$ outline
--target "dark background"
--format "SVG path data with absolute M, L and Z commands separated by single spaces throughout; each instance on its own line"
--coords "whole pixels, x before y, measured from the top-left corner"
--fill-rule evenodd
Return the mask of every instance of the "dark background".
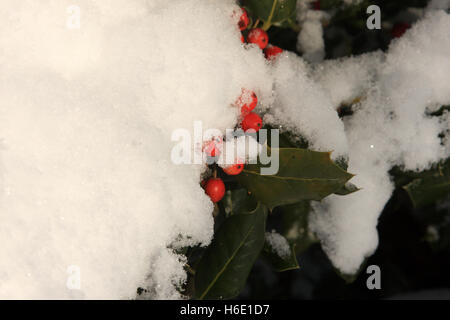
M 447 207 L 437 208 L 433 206 L 417 209 L 413 207 L 405 191 L 399 189 L 393 195 L 380 217 L 378 226 L 379 240 L 379 246 L 375 253 L 366 262 L 356 280 L 352 283 L 348 283 L 340 277 L 321 248 L 319 244 L 315 244 L 297 258 L 301 269 L 280 273 L 274 272 L 269 264 L 262 259 L 258 260 L 249 277 L 247 285 L 239 297 L 249 299 L 375 299 L 398 298 L 428 298 L 438 299 L 443 298 L 450 299 L 450 215 L 448 207 L 449 199 L 447 199 Z M 366 284 L 367 278 L 366 267 L 375 264 L 381 268 L 381 290 L 368 290 Z M 430 227 L 439 230 L 439 239 L 433 239 L 433 234 L 428 231 Z M 413 296 L 403 296 L 403 294 L 420 293 Z M 425 294 L 423 290 L 434 290 Z M 445 205 L 445 200 L 439 204 Z

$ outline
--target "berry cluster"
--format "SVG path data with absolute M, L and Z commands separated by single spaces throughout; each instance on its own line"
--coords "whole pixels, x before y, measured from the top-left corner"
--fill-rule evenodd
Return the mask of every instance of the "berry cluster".
M 275 57 L 283 51 L 282 49 L 276 46 L 269 45 L 269 38 L 265 30 L 256 27 L 250 29 L 247 35 L 247 43 L 257 44 L 260 48 L 260 49 L 264 51 L 265 56 L 269 61 Z M 238 26 L 241 32 L 247 29 L 249 25 L 249 20 L 248 15 L 245 9 L 241 7 L 242 13 L 239 19 Z M 241 34 L 241 41 L 245 44 L 245 39 L 243 34 Z
M 241 94 L 234 105 L 240 109 L 241 119 L 241 128 L 245 131 L 252 130 L 252 132 L 258 132 L 262 127 L 263 123 L 261 117 L 253 111 L 256 107 L 258 103 L 257 95 L 253 91 L 243 88 Z M 268 45 L 269 38 L 267 34 L 263 29 L 254 27 L 247 33 L 247 43 L 257 44 L 264 53 L 266 59 L 271 60 L 273 59 L 284 50 L 276 46 Z M 215 177 L 201 183 L 213 203 L 219 202 L 225 194 L 225 186 L 222 179 Z M 214 139 L 206 143 L 203 149 L 209 157 L 218 157 L 220 154 L 220 144 L 223 142 L 221 137 L 220 139 Z M 235 164 L 225 168 L 222 170 L 228 175 L 238 175 L 244 170 L 244 161 L 237 159 Z M 238 23 L 238 27 L 241 32 L 249 28 L 249 18 L 246 10 L 242 7 Z M 241 42 L 245 43 L 244 35 L 241 33 Z

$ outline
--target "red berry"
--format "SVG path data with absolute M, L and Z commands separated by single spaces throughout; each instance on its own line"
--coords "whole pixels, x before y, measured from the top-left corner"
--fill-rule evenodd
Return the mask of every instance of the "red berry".
M 240 8 L 242 9 L 242 14 L 239 19 L 238 25 L 240 30 L 242 31 L 246 29 L 249 23 L 249 19 L 246 10 L 244 8 Z
M 262 125 L 262 120 L 259 115 L 253 112 L 252 112 L 245 116 L 245 117 L 242 122 L 242 128 L 245 132 L 246 131 L 250 129 L 256 130 L 254 131 L 257 132 L 261 129 Z
M 244 117 L 248 114 L 257 106 L 258 100 L 257 96 L 256 95 L 253 91 L 246 89 L 242 89 L 242 91 L 241 95 L 236 102 L 237 106 L 241 108 L 241 115 Z
M 249 31 L 247 39 L 248 43 L 254 43 L 258 45 L 261 49 L 263 49 L 267 46 L 268 42 L 268 36 L 266 32 L 262 29 L 260 28 L 256 28 Z
M 240 174 L 243 170 L 244 168 L 244 164 L 242 163 L 237 163 L 235 164 L 230 166 L 223 169 L 224 171 L 227 175 L 236 175 Z
M 411 29 L 411 25 L 407 23 L 402 22 L 394 25 L 392 30 L 391 33 L 394 38 L 400 38 L 410 27 Z
M 277 46 L 269 45 L 264 50 L 264 52 L 266 59 L 270 60 L 275 58 L 275 57 L 283 52 L 283 50 Z
M 313 2 L 313 9 L 316 10 L 320 10 L 321 8 L 320 2 L 321 1 L 317 0 Z
M 205 189 L 206 194 L 210 197 L 211 201 L 215 203 L 220 201 L 223 197 L 225 194 L 225 186 L 223 182 L 220 178 L 212 178 L 208 180 L 206 184 Z

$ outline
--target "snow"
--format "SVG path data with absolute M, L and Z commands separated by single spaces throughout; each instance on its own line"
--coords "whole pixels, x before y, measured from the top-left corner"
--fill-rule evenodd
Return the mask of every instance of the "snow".
M 311 227 L 318 235 L 326 252 L 336 267 L 348 274 L 356 272 L 364 259 L 373 253 L 377 246 L 378 238 L 376 227 L 378 218 L 393 189 L 388 172 L 393 165 L 399 165 L 408 170 L 422 170 L 429 168 L 431 164 L 450 156 L 450 145 L 441 145 L 438 134 L 448 129 L 450 125 L 448 114 L 441 119 L 424 115 L 427 108 L 450 104 L 450 36 L 450 16 L 441 10 L 429 15 L 411 29 L 400 39 L 393 42 L 381 67 L 377 78 L 358 107 L 354 115 L 344 122 L 349 145 L 349 171 L 358 174 L 351 181 L 363 189 L 347 197 L 330 196 L 321 203 L 315 204 L 315 212 L 311 216 Z M 355 88 L 346 91 L 358 90 L 358 82 L 348 79 L 348 83 L 356 83 Z M 358 66 L 347 60 L 350 70 Z
M 448 10 L 450 7 L 450 0 L 431 0 L 428 4 L 426 9 L 429 10 Z
M 450 16 L 442 11 L 432 10 L 401 38 L 393 42 L 387 54 L 378 53 L 319 63 L 324 58 L 285 52 L 269 63 L 257 46 L 242 45 L 233 14 L 239 7 L 231 0 L 111 0 L 79 0 L 80 28 L 68 28 L 67 21 L 75 11 L 66 9 L 75 4 L 67 0 L 5 0 L 0 3 L 0 216 L 0 298 L 49 299 L 87 298 L 92 299 L 135 298 L 137 287 L 148 289 L 147 298 L 183 298 L 175 289 L 187 279 L 183 268 L 186 258 L 170 249 L 195 244 L 208 245 L 213 235 L 212 203 L 198 184 L 206 164 L 176 165 L 171 161 L 172 133 L 180 128 L 192 132 L 196 121 L 201 121 L 204 130 L 214 128 L 224 133 L 239 122 L 239 111 L 234 104 L 244 88 L 255 91 L 259 104 L 255 111 L 264 115 L 264 122 L 306 138 L 312 150 L 333 151 L 332 159 L 347 158 L 350 172 L 357 174 L 351 181 L 363 190 L 347 196 L 331 196 L 314 205 L 310 227 L 319 237 L 326 252 L 335 266 L 345 273 L 354 273 L 363 260 L 376 249 L 378 238 L 376 227 L 378 218 L 394 188 L 387 171 L 395 164 L 410 170 L 422 170 L 450 155 L 449 136 L 441 142 L 437 135 L 450 127 L 449 112 L 439 118 L 427 117 L 424 112 L 450 103 Z M 311 25 L 301 42 L 307 52 L 319 52 L 323 49 L 319 25 Z M 354 115 L 340 119 L 336 111 L 340 104 L 359 100 Z M 80 287 L 75 289 L 66 284 L 73 282 L 73 270 L 79 270 Z M 227 136 L 225 148 L 245 138 Z M 250 161 L 256 154 L 238 151 L 238 156 Z M 275 234 L 269 232 L 269 238 L 286 250 Z
M 332 105 L 337 108 L 342 104 L 349 104 L 358 99 L 362 98 L 362 96 L 374 83 L 377 72 L 384 58 L 383 52 L 376 52 L 348 58 L 336 60 L 327 60 L 322 63 L 315 65 L 312 75 L 315 82 L 319 83 L 325 92 L 330 96 Z
M 0 188 L 0 284 L 0 298 L 50 299 L 83 298 L 90 299 L 135 298 L 138 286 L 148 289 L 152 298 L 181 298 L 175 287 L 185 281 L 184 258 L 167 248 L 175 242 L 178 246 L 198 243 L 207 246 L 213 234 L 212 204 L 199 185 L 204 165 L 174 165 L 170 159 L 172 130 L 182 128 L 192 131 L 194 120 L 201 120 L 204 128 L 231 129 L 237 122 L 238 109 L 232 107 L 243 87 L 256 89 L 260 101 L 270 99 L 272 86 L 265 61 L 260 49 L 246 48 L 241 44 L 239 30 L 230 17 L 237 6 L 231 1 L 174 0 L 170 1 L 151 0 L 77 1 L 81 14 L 80 29 L 67 28 L 66 23 L 72 13 L 66 11 L 74 2 L 62 0 L 4 1 L 0 2 L 0 82 Z M 68 289 L 71 266 L 79 267 L 80 289 Z
M 332 157 L 336 159 L 339 158 L 346 158 L 348 151 L 348 147 L 343 124 L 336 113 L 335 108 L 329 95 L 324 92 L 321 86 L 316 83 L 309 74 L 310 70 L 307 64 L 299 57 L 291 53 L 282 53 L 276 60 L 273 65 L 274 89 L 274 101 L 273 108 L 269 109 L 264 119 L 264 123 L 268 123 L 274 125 L 282 125 L 283 129 L 288 130 L 308 140 L 310 148 L 321 151 L 327 151 L 334 150 Z
M 284 258 L 288 257 L 290 254 L 290 247 L 288 241 L 284 237 L 273 230 L 270 232 L 266 232 L 265 235 L 265 239 L 270 246 L 271 248 L 279 257 Z
M 323 61 L 325 57 L 325 43 L 323 38 L 324 30 L 323 31 L 324 25 L 327 25 L 335 13 L 338 6 L 344 7 L 361 4 L 361 0 L 345 0 L 333 4 L 333 9 L 327 11 L 314 9 L 316 0 L 297 0 L 296 16 L 300 31 L 297 37 L 297 49 L 305 60 L 311 63 L 319 63 Z
M 303 53 L 303 57 L 306 61 L 314 63 L 321 62 L 325 56 L 325 46 L 323 38 L 323 30 L 322 21 L 330 16 L 325 11 L 313 10 L 311 8 L 313 0 L 301 0 L 297 2 L 297 19 L 300 29 L 297 42 L 297 50 Z

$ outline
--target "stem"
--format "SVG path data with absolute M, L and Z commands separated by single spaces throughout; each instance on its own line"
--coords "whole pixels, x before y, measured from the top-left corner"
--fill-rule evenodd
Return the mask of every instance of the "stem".
M 260 19 L 258 19 L 255 21 L 255 25 L 254 23 L 253 28 L 256 28 L 260 21 Z
M 187 271 L 193 276 L 195 276 L 195 270 L 188 264 L 185 265 Z
M 268 20 L 263 24 L 262 28 L 265 32 L 266 31 L 270 28 L 271 24 L 271 20 L 272 20 L 276 5 L 278 0 L 274 0 L 273 3 L 270 14 L 269 15 Z

